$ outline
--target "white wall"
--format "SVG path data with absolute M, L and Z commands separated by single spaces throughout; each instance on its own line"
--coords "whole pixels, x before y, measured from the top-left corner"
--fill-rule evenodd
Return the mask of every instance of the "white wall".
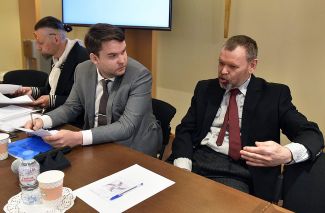
M 294 103 L 300 111 L 312 120 L 318 123 L 323 132 L 325 132 L 325 98 L 321 97 L 325 89 L 325 57 L 324 51 L 325 45 L 325 29 L 324 25 L 325 15 L 324 11 L 325 1 L 319 0 L 308 1 L 302 0 L 248 0 L 232 1 L 229 36 L 240 34 L 246 34 L 255 38 L 259 46 L 259 60 L 256 75 L 265 78 L 269 81 L 284 83 L 290 86 Z M 158 43 L 158 86 L 157 97 L 168 101 L 177 107 L 177 114 L 172 123 L 173 127 L 178 124 L 187 111 L 194 88 L 198 80 L 216 77 L 216 69 L 219 50 L 224 41 L 223 32 L 224 0 L 178 0 L 173 2 L 173 30 L 169 32 L 160 32 Z
M 0 14 L 0 24 L 2 31 L 0 34 L 1 47 L 0 56 L 0 81 L 3 77 L 3 73 L 8 71 L 22 68 L 22 59 L 21 54 L 22 56 L 21 41 L 20 36 L 19 17 L 18 0 L 5 0 L 1 1 Z

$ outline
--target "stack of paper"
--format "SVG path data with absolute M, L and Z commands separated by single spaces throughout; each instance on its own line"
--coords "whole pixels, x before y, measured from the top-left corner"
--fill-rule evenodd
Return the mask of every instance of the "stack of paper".
M 5 94 L 12 94 L 16 92 L 20 87 L 21 89 L 21 85 L 7 84 L 0 84 L 0 93 Z
M 24 126 L 25 123 L 29 120 L 31 120 L 31 113 L 38 111 L 31 108 L 22 107 L 20 106 L 11 105 L 4 107 L 0 108 L 0 130 L 8 132 L 14 131 L 16 128 Z M 40 114 L 33 114 L 34 119 L 41 116 Z

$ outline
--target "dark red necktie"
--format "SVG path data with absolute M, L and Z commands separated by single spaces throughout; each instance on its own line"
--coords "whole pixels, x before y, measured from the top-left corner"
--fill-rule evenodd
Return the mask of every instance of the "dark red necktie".
M 216 142 L 218 146 L 221 146 L 223 142 L 226 130 L 228 130 L 229 134 L 229 156 L 235 160 L 238 160 L 240 157 L 241 143 L 240 133 L 239 122 L 238 109 L 236 99 L 236 95 L 240 92 L 238 88 L 230 90 L 230 95 L 229 102 L 228 106 L 221 129 L 218 136 L 217 142 Z

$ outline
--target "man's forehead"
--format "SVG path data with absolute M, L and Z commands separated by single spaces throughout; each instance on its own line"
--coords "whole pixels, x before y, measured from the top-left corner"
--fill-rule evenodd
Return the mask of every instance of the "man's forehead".
M 220 56 L 223 55 L 231 56 L 230 55 L 242 56 L 246 57 L 247 52 L 246 51 L 245 47 L 239 46 L 236 47 L 232 50 L 226 49 L 228 48 L 223 47 L 220 52 Z
M 52 34 L 56 34 L 57 32 L 57 30 L 50 28 L 40 28 L 34 32 L 34 36 L 36 40 L 37 40 Z

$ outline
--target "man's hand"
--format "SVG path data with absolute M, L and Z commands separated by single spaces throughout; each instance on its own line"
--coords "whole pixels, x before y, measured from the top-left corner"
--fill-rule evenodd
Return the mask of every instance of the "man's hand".
M 43 108 L 48 108 L 49 104 L 49 95 L 44 95 L 40 97 L 35 101 L 33 103 L 34 106 L 39 106 Z
M 248 165 L 255 166 L 268 167 L 277 166 L 283 164 L 288 163 L 293 160 L 292 159 L 292 155 L 291 151 L 287 148 L 273 141 L 267 141 L 263 142 L 255 142 L 256 146 L 257 147 L 251 146 L 247 146 L 243 148 L 244 149 L 240 151 L 241 157 L 245 160 Z
M 31 87 L 21 87 L 13 93 L 14 96 L 29 95 L 33 94 L 32 93 L 32 91 Z
M 59 132 L 51 136 L 47 136 L 43 138 L 43 139 L 51 145 L 57 148 L 62 147 L 68 146 L 70 147 L 74 147 L 78 145 L 82 145 L 83 138 L 81 132 L 76 132 L 68 130 L 60 130 Z
M 28 129 L 37 130 L 43 128 L 43 124 L 44 125 L 42 120 L 39 118 L 35 118 L 37 119 L 33 119 L 33 121 L 27 121 L 25 125 L 24 124 L 24 128 Z

